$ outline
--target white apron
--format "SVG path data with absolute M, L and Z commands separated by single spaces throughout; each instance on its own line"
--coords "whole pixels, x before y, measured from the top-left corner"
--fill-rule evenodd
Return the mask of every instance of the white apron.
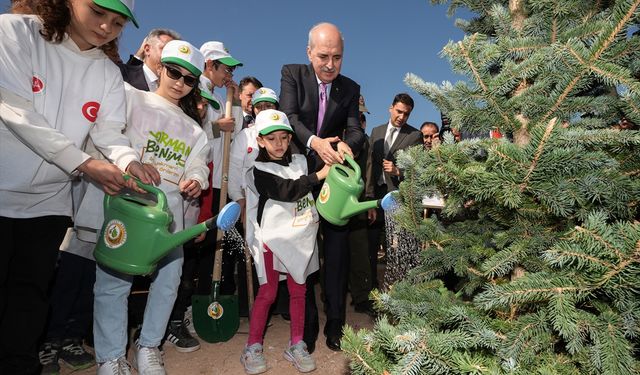
M 285 202 L 268 199 L 264 207 L 260 223 L 257 222 L 258 196 L 253 177 L 253 167 L 246 174 L 247 187 L 246 196 L 247 212 L 247 242 L 255 263 L 260 285 L 267 283 L 264 261 L 264 243 L 268 246 L 274 254 L 273 259 L 274 269 L 279 272 L 290 274 L 296 282 L 300 284 L 305 283 L 307 276 L 319 269 L 319 263 L 316 237 L 319 224 L 319 218 L 311 192 L 296 202 Z M 290 165 L 285 167 L 275 163 L 255 162 L 254 168 L 285 178 L 294 179 L 307 174 L 307 165 L 305 157 L 298 154 L 294 154 Z M 284 278 L 283 274 L 280 279 Z

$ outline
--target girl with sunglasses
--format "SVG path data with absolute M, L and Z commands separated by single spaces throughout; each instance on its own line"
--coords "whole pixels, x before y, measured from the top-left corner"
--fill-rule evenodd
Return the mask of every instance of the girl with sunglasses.
M 137 26 L 133 13 L 133 0 L 41 0 L 17 10 L 34 10 L 34 15 L 0 14 L 0 164 L 0 237 L 4 238 L 0 261 L 0 329 L 3 334 L 0 340 L 0 374 L 31 374 L 39 371 L 36 343 L 44 328 L 48 307 L 47 290 L 55 268 L 59 247 L 72 217 L 71 180 L 81 173 L 92 178 L 107 193 L 114 194 L 127 184 L 121 175 L 126 171 L 145 181 L 151 182 L 122 131 L 125 121 L 125 99 L 121 75 L 118 69 L 104 53 L 117 51 L 117 39 L 129 19 Z M 83 150 L 83 144 L 89 135 L 106 160 L 95 160 Z
M 197 109 L 199 91 L 197 85 L 205 60 L 199 50 L 186 41 L 175 40 L 166 44 L 162 52 L 159 86 L 155 92 L 140 91 L 125 83 L 127 106 L 127 127 L 124 133 L 129 139 L 133 148 L 139 152 L 144 165 L 154 167 L 158 173 L 156 183 L 165 194 L 173 217 L 172 231 L 185 229 L 185 211 L 208 185 L 208 168 L 206 164 L 209 150 L 206 135 L 201 127 Z M 94 342 L 99 374 L 130 374 L 125 358 L 127 342 L 127 298 L 130 292 L 133 276 L 123 274 L 98 265 L 96 274 L 94 312 Z M 183 249 L 180 245 L 159 262 L 157 269 L 151 276 L 152 280 L 139 339 L 135 343 L 133 362 L 139 373 L 165 374 L 163 363 L 158 347 L 164 335 L 177 294 L 183 260 Z

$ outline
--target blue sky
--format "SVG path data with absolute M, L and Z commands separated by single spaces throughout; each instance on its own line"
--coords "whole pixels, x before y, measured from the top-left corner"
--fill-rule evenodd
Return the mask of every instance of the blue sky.
M 342 73 L 359 83 L 369 111 L 367 134 L 373 127 L 388 122 L 388 108 L 395 94 L 407 91 L 417 103 L 408 122 L 417 128 L 425 120 L 440 122 L 439 113 L 432 104 L 405 85 L 403 80 L 406 73 L 414 73 L 429 82 L 457 81 L 465 78 L 452 73 L 448 61 L 440 56 L 440 52 L 449 40 L 461 40 L 464 34 L 454 26 L 455 17 L 449 18 L 446 14 L 447 6 L 432 6 L 428 0 L 373 1 L 369 0 L 327 0 L 315 2 L 295 0 L 258 1 L 254 0 L 234 1 L 196 0 L 137 0 L 134 12 L 141 28 L 128 24 L 121 37 L 120 53 L 124 60 L 137 49 L 147 32 L 155 27 L 169 27 L 181 33 L 184 39 L 197 46 L 209 40 L 222 41 L 233 56 L 242 61 L 244 66 L 236 70 L 235 81 L 246 75 L 254 75 L 266 85 L 279 93 L 281 65 L 289 63 L 309 63 L 305 51 L 309 28 L 318 22 L 327 21 L 336 24 L 341 30 L 345 39 L 345 49 Z M 10 1 L 0 0 L 0 9 L 7 9 Z M 469 18 L 469 13 L 457 13 L 456 17 Z

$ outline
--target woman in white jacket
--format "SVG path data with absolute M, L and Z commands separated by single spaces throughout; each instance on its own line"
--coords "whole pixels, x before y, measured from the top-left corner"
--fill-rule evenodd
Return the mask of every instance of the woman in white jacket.
M 126 171 L 146 181 L 151 181 L 137 160 L 138 156 L 121 132 L 125 121 L 124 92 L 119 70 L 105 55 L 104 50 L 117 50 L 115 41 L 129 19 L 135 24 L 132 0 L 85 0 L 62 1 L 38 0 L 37 15 L 0 14 L 0 141 L 0 236 L 4 239 L 0 260 L 0 324 L 3 334 L 0 340 L 0 374 L 35 373 L 39 366 L 36 343 L 44 327 L 47 311 L 47 290 L 54 269 L 59 247 L 72 215 L 71 182 L 73 176 L 82 173 L 88 175 L 108 193 L 115 193 L 126 184 L 121 174 Z M 95 160 L 83 151 L 83 144 L 89 134 L 99 150 L 108 160 Z

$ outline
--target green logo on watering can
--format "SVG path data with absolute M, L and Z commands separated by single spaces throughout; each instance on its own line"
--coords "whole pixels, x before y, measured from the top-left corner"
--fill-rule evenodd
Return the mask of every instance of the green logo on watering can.
M 223 316 L 224 312 L 224 308 L 223 307 L 219 302 L 215 301 L 208 306 L 207 313 L 211 318 L 215 320 L 219 319 Z
M 126 228 L 123 222 L 115 219 L 110 221 L 107 225 L 105 229 L 104 236 L 104 242 L 106 246 L 112 249 L 118 248 L 124 244 L 127 239 L 127 235 Z
M 318 198 L 320 203 L 325 204 L 328 200 L 330 196 L 330 188 L 329 184 L 325 182 L 322 187 Z

